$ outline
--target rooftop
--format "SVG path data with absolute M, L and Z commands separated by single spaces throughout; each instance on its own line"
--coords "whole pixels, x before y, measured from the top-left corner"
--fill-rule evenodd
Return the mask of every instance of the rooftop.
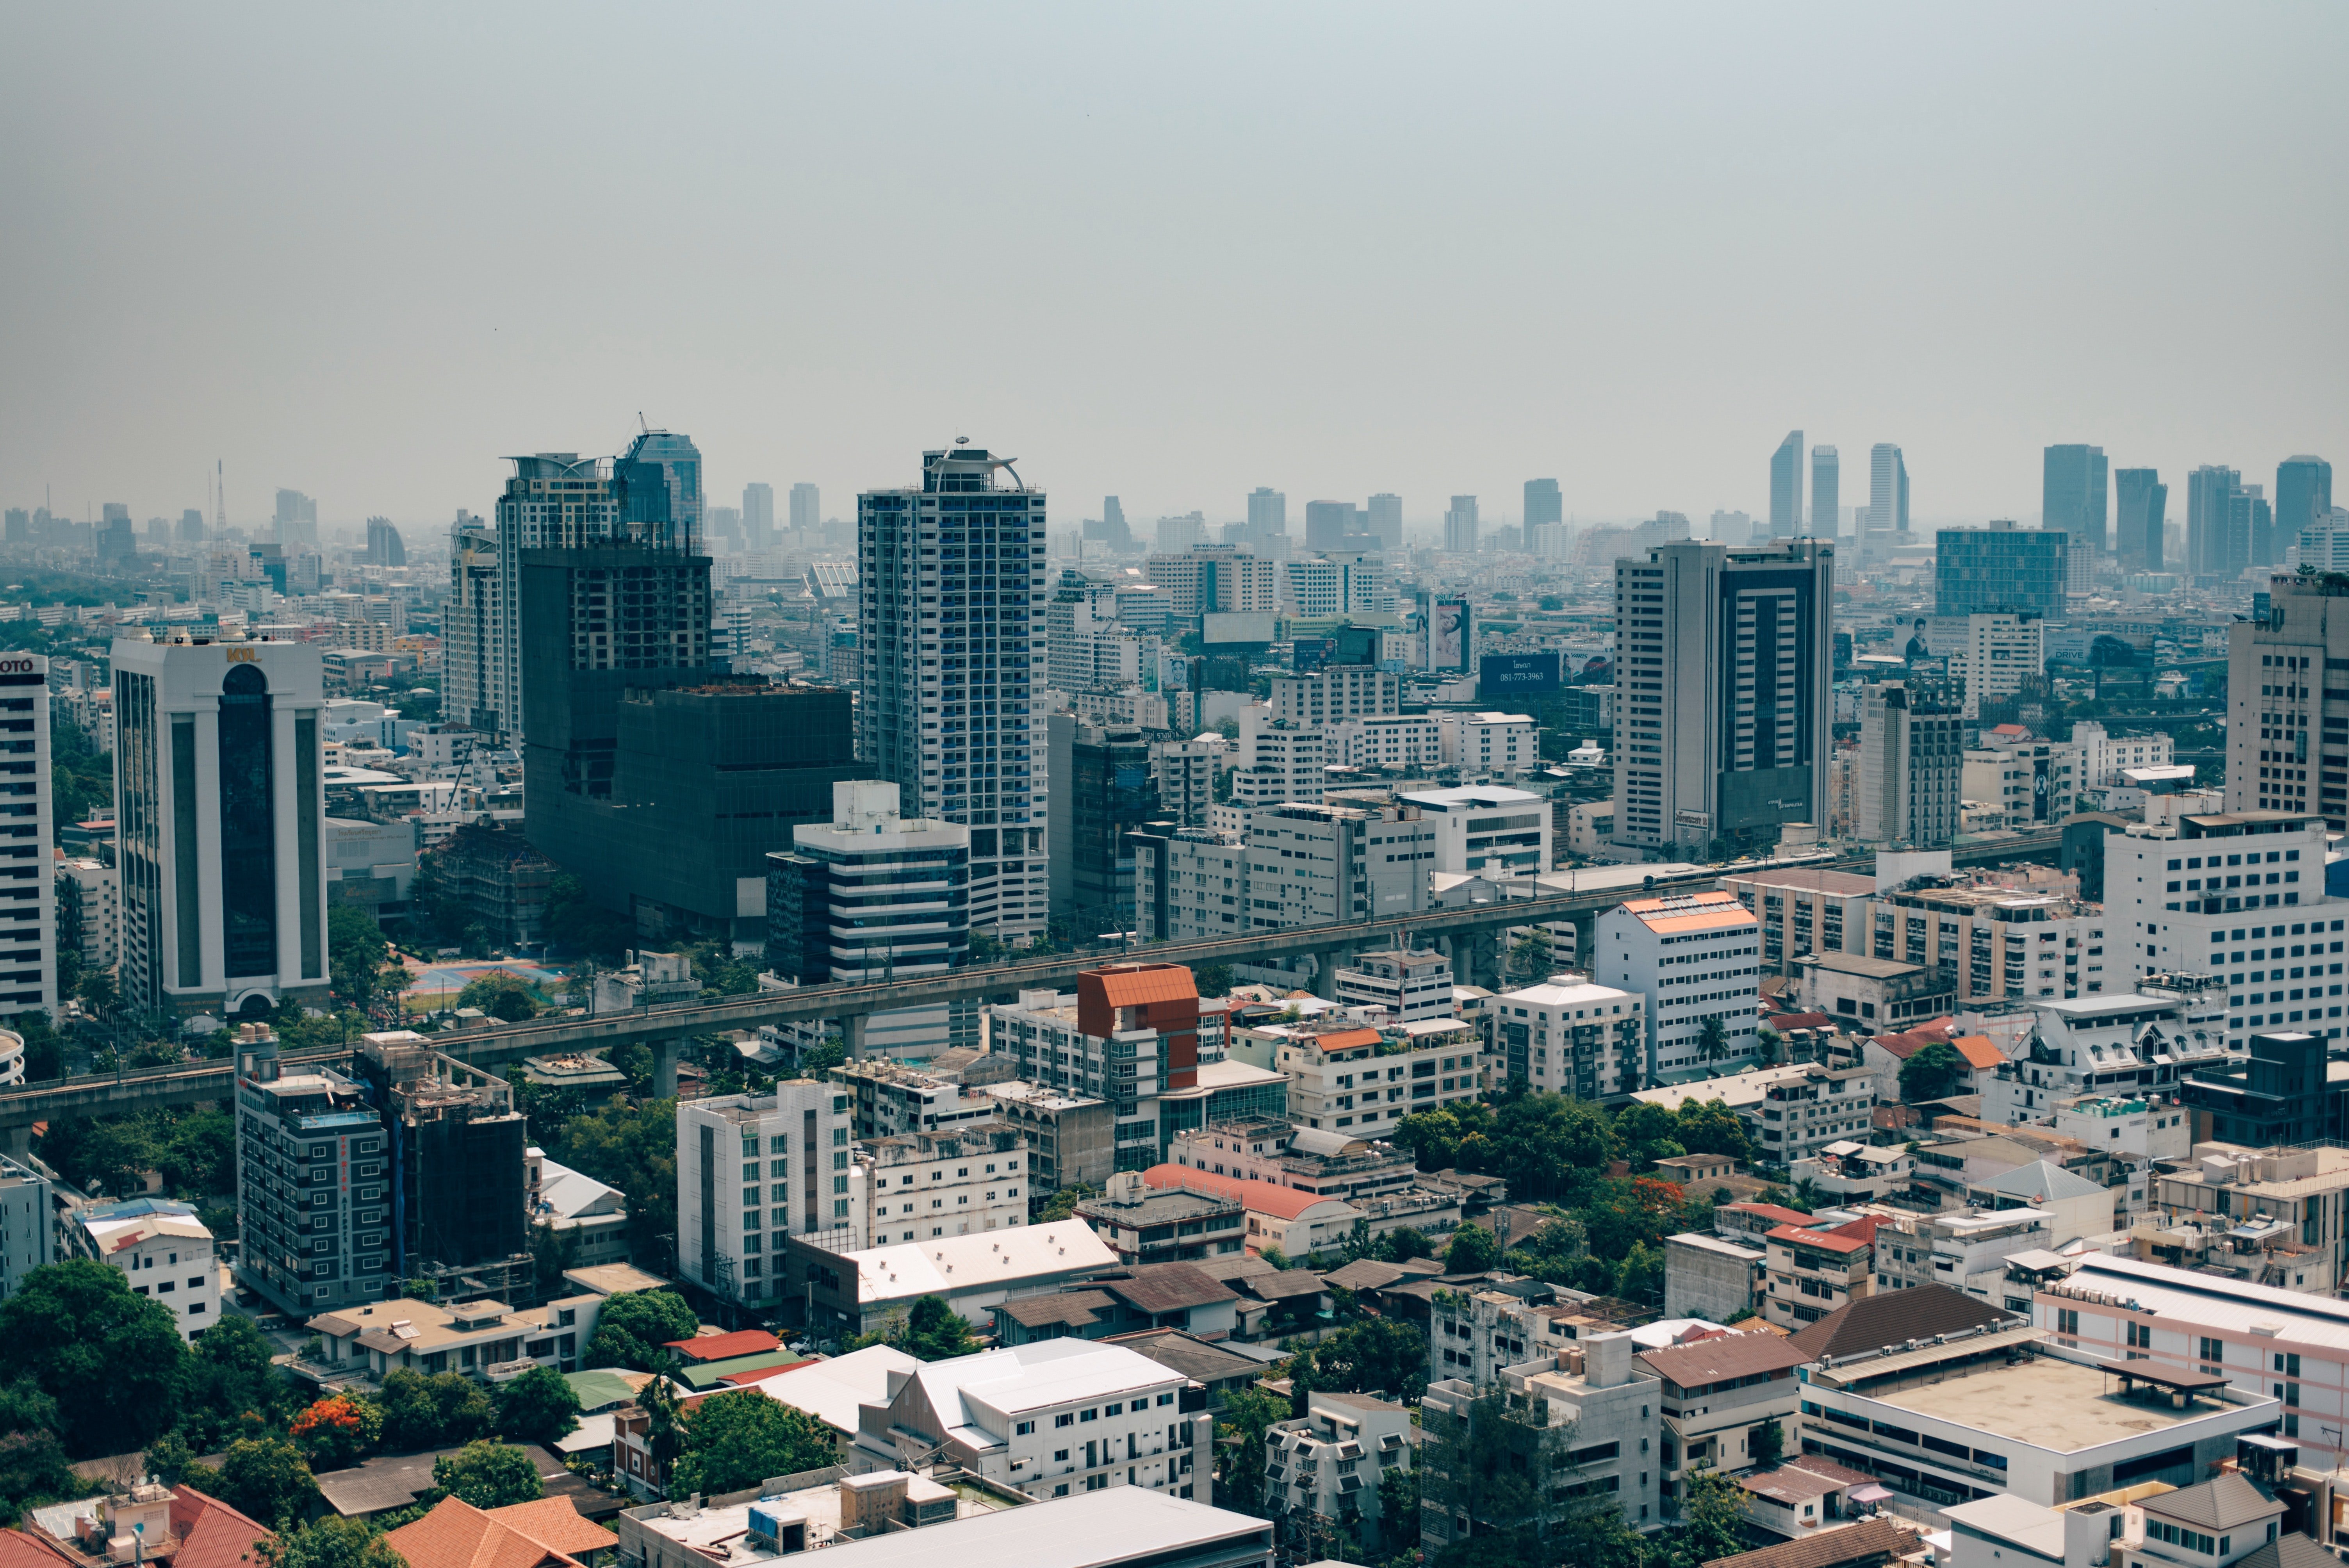
M 1983 1365 L 1917 1387 L 1863 1390 L 1864 1398 L 2062 1454 L 2156 1432 L 2209 1416 L 2217 1407 L 2208 1403 L 2176 1410 L 2166 1399 L 2124 1398 L 2116 1377 L 2095 1367 L 2044 1356 L 2019 1362 Z
M 1173 1562 L 1205 1555 L 1220 1542 L 1235 1549 L 1260 1540 L 1268 1557 L 1272 1526 L 1267 1522 L 1137 1487 L 1118 1487 L 957 1522 L 952 1538 L 955 1568 L 1099 1568 L 1144 1558 Z M 914 1530 L 834 1546 L 826 1558 L 827 1568 L 934 1568 L 942 1544 Z
M 880 1345 L 795 1367 L 760 1380 L 755 1386 L 769 1397 L 819 1418 L 838 1431 L 852 1433 L 857 1429 L 859 1403 L 885 1403 L 890 1396 L 890 1374 L 911 1372 L 921 1365 L 916 1358 L 889 1346 Z
M 1045 1275 L 1114 1267 L 1117 1258 L 1086 1223 L 1073 1220 L 872 1249 L 840 1255 L 855 1265 L 860 1303 L 902 1301 L 926 1295 L 947 1295 Z
M 1293 1221 L 1319 1204 L 1344 1208 L 1344 1200 L 1261 1181 L 1220 1176 L 1185 1166 L 1164 1164 L 1154 1166 L 1143 1172 L 1144 1182 L 1158 1190 L 1185 1188 L 1240 1202 L 1247 1211 Z

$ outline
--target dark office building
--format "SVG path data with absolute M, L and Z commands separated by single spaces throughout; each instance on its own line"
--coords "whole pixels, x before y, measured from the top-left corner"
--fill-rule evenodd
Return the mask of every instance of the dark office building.
M 1993 522 L 1988 530 L 1946 529 L 1938 531 L 1936 558 L 1937 614 L 1954 615 L 2004 611 L 2059 619 L 2064 616 L 2070 536 L 2062 531 L 2016 531 L 2011 522 Z
M 2331 465 L 2323 459 L 2299 454 L 2279 463 L 2273 503 L 2279 560 L 2282 548 L 2297 543 L 2302 531 L 2326 519 L 2332 508 Z
M 354 1069 L 388 1130 L 392 1213 L 392 1278 L 454 1281 L 460 1287 L 443 1295 L 502 1294 L 528 1280 L 531 1266 L 524 1183 L 525 1126 L 506 1080 L 438 1052 L 420 1039 L 369 1041 L 355 1058 Z
M 2235 575 L 2247 567 L 2281 564 L 2283 542 L 2277 537 L 2272 509 L 2258 485 L 2240 487 L 2227 498 L 2226 568 L 2228 574 Z
M 1096 727 L 1065 713 L 1048 717 L 1049 778 L 1052 799 L 1049 827 L 1051 853 L 1050 913 L 1054 919 L 1074 919 L 1085 931 L 1121 930 L 1133 903 L 1133 851 L 1126 835 L 1158 814 L 1159 806 L 1146 734 L 1135 727 Z
M 2060 530 L 2093 546 L 2100 554 L 2107 550 L 2107 461 L 2102 448 L 2082 445 L 2060 445 L 2044 448 L 2043 458 L 2043 530 Z
M 2224 576 L 2237 574 L 2249 559 L 2230 565 L 2229 530 L 2232 500 L 2241 488 L 2240 470 L 2208 464 L 2192 471 L 2189 480 L 2186 573 L 2202 576 Z
M 407 555 L 400 533 L 388 520 L 381 517 L 370 517 L 366 523 L 366 560 L 368 564 L 388 567 L 400 567 L 407 565 Z
M 2320 1139 L 2342 1137 L 2342 1097 L 2328 1089 L 2326 1040 L 2317 1036 L 2295 1031 L 2253 1035 L 2249 1057 L 2199 1070 L 2180 1085 L 2180 1098 L 2190 1109 L 2211 1115 L 2211 1140 L 2255 1148 L 2301 1144 Z
M 2118 469 L 2115 475 L 2117 501 L 2116 552 L 2124 572 L 2163 573 L 2167 490 L 2154 469 Z
M 1347 502 L 1331 500 L 1311 500 L 1306 504 L 1306 549 L 1317 552 L 1344 549 L 1366 550 L 1378 547 L 1375 537 L 1371 535 L 1368 519 L 1362 511 Z

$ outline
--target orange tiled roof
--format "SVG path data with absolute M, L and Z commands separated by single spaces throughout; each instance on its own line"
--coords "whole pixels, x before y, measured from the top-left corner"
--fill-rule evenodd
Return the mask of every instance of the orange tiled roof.
M 386 1534 L 386 1540 L 411 1568 L 580 1568 L 575 1559 L 511 1524 L 453 1497 L 443 1500 L 423 1517 Z
M 36 1536 L 18 1529 L 0 1529 L 0 1568 L 62 1568 L 75 1561 L 64 1552 Z
M 176 1568 L 252 1568 L 262 1562 L 262 1546 L 274 1538 L 271 1530 L 224 1503 L 182 1482 L 174 1488 L 170 1511 L 171 1532 L 182 1542 L 173 1560 Z M 17 1568 L 13 1563 L 0 1568 Z
M 758 1329 L 746 1329 L 711 1336 L 702 1336 L 665 1343 L 665 1347 L 676 1350 L 685 1359 L 696 1362 L 709 1362 L 771 1351 L 781 1347 L 781 1341 L 772 1333 Z
M 1309 1037 L 1311 1043 L 1322 1052 L 1377 1046 L 1382 1037 L 1377 1030 L 1368 1027 L 1330 1031 Z
M 489 1517 L 559 1552 L 574 1556 L 616 1546 L 619 1539 L 614 1532 L 581 1516 L 567 1497 L 548 1497 L 486 1511 Z
M 1144 1182 L 1154 1189 L 1189 1189 L 1238 1201 L 1247 1211 L 1293 1221 L 1317 1204 L 1340 1201 L 1322 1194 L 1304 1191 L 1264 1181 L 1219 1176 L 1182 1165 L 1162 1164 L 1143 1171 Z
M 1195 999 L 1198 992 L 1192 970 L 1181 965 L 1118 965 L 1093 972 L 1102 984 L 1105 999 L 1111 1006 L 1127 1007 L 1162 1001 Z
M 1955 1038 L 1950 1042 L 1974 1069 L 1995 1069 L 2006 1060 L 1989 1037 L 1984 1036 L 1971 1036 Z

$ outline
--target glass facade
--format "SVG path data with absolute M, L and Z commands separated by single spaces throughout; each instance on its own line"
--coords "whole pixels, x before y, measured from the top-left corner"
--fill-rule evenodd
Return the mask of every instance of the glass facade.
M 1958 615 L 2001 611 L 2060 619 L 2064 614 L 2070 536 L 2062 531 L 1942 530 L 1938 532 L 1936 561 L 1937 614 Z
M 271 704 L 265 677 L 256 665 L 233 665 L 223 680 L 218 731 L 222 875 L 222 922 L 226 975 L 231 977 L 270 975 L 279 971 Z

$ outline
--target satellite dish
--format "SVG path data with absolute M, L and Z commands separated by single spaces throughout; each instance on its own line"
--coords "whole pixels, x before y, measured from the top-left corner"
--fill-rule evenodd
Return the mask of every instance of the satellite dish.
M 956 446 L 968 446 L 970 438 L 958 436 L 955 439 Z

